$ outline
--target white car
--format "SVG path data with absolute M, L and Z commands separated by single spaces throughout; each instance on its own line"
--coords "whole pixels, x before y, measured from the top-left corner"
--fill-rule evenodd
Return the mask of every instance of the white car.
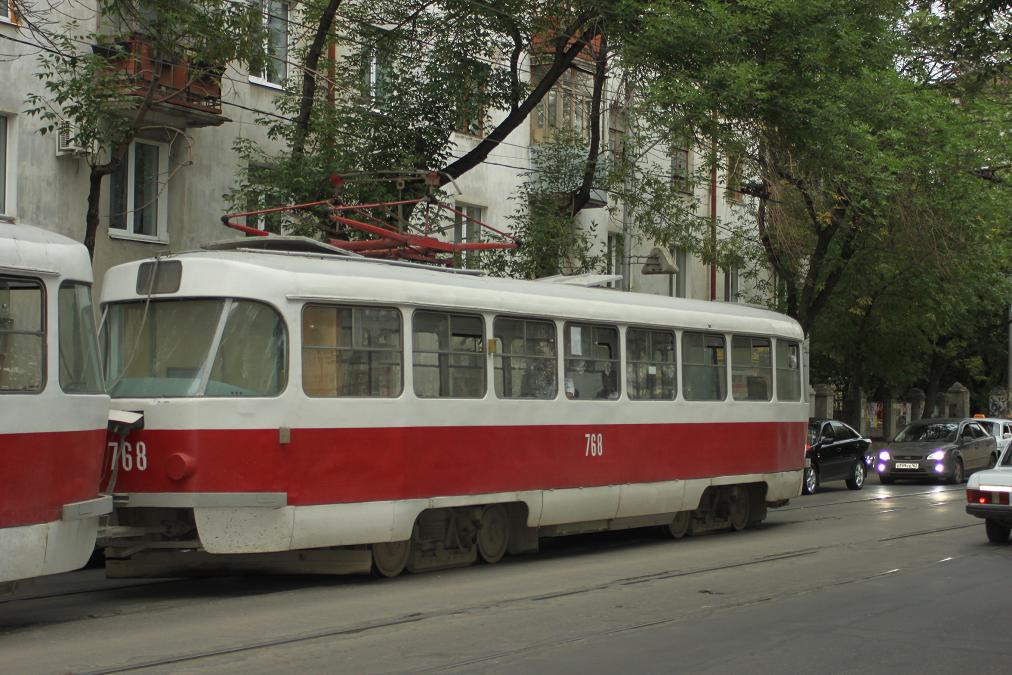
M 1012 446 L 1007 445 L 995 468 L 975 473 L 968 480 L 966 493 L 967 497 L 966 510 L 968 514 L 985 519 L 985 527 L 988 540 L 994 543 L 1007 543 L 1012 531 L 1012 505 L 1009 500 L 1012 495 Z
M 1012 445 L 1012 420 L 996 418 L 976 418 L 975 421 L 979 423 L 988 433 L 996 439 L 998 451 L 1002 453 Z

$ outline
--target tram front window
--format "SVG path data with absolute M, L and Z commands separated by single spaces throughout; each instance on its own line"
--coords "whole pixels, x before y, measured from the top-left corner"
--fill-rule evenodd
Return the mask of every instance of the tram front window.
M 262 303 L 228 299 L 183 299 L 109 304 L 102 332 L 108 387 L 111 395 L 118 398 L 183 397 L 258 397 L 278 395 L 286 385 L 287 340 L 283 321 L 276 311 Z
M 82 283 L 66 282 L 60 286 L 58 297 L 59 339 L 59 378 L 61 387 L 66 393 L 77 394 L 90 394 L 105 393 L 102 384 L 97 350 L 94 317 L 90 286 Z

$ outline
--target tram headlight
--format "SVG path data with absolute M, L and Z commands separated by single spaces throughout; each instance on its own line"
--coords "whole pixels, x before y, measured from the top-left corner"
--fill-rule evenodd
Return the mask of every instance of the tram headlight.
M 882 461 L 887 461 L 891 459 L 891 454 L 889 450 L 882 450 L 879 454 L 879 459 Z

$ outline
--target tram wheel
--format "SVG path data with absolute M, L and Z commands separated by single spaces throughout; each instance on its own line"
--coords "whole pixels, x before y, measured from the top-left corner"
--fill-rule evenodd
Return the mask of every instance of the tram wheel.
M 688 534 L 691 523 L 692 515 L 693 511 L 680 511 L 675 514 L 671 522 L 665 528 L 666 533 L 673 539 L 680 539 Z
M 478 551 L 483 561 L 489 564 L 498 562 L 504 555 L 508 548 L 510 531 L 508 514 L 504 506 L 499 504 L 486 507 L 483 512 L 477 539 Z
M 743 530 L 748 526 L 750 517 L 750 503 L 749 494 L 747 488 L 739 487 L 734 487 L 731 496 L 731 507 L 729 517 L 731 528 L 735 531 L 739 531 Z
M 372 574 L 377 577 L 390 578 L 400 575 L 404 570 L 410 556 L 411 551 L 410 540 L 404 541 L 376 543 L 371 545 L 372 553 Z

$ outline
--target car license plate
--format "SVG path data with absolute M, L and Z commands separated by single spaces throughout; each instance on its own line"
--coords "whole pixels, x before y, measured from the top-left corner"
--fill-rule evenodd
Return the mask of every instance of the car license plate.
M 919 464 L 915 462 L 915 463 L 898 462 L 895 464 L 895 468 L 900 469 L 919 469 Z

